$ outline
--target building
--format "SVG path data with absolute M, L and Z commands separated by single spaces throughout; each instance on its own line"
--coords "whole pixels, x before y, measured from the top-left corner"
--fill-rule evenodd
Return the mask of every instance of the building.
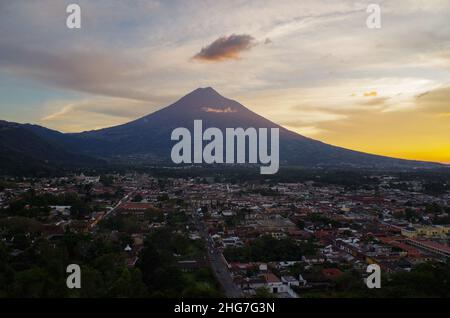
M 437 256 L 437 257 L 445 259 L 449 259 L 450 257 L 450 247 L 432 241 L 424 240 L 408 239 L 404 242 L 406 243 Z
M 410 238 L 416 238 L 420 237 L 427 238 L 441 238 L 446 239 L 450 232 L 450 226 L 435 225 L 433 226 L 410 226 L 402 228 L 401 232 L 403 236 Z
M 55 214 L 59 214 L 65 216 L 70 216 L 71 212 L 71 206 L 50 206 L 51 210 L 52 210 L 51 212 Z
M 86 176 L 82 173 L 74 179 L 78 180 L 77 181 L 83 184 L 95 184 L 99 182 L 100 180 L 100 176 Z
M 144 219 L 145 214 L 146 212 L 150 212 L 161 213 L 161 211 L 155 208 L 151 203 L 133 202 L 126 202 L 121 204 L 118 208 L 119 213 L 123 215 L 135 216 L 139 219 Z

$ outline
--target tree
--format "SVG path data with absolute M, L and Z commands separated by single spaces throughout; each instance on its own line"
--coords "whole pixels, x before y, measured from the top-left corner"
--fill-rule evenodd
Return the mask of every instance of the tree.
M 76 218 L 81 219 L 85 217 L 91 213 L 91 209 L 90 208 L 86 203 L 79 200 L 79 201 L 74 202 L 70 209 L 71 213 L 72 216 Z
M 115 280 L 110 289 L 108 293 L 108 297 L 131 298 L 139 298 L 146 297 L 148 294 L 147 289 L 145 285 L 142 281 L 141 272 L 137 269 L 130 269 L 124 268 L 121 273 L 117 280 Z
M 276 294 L 271 293 L 268 288 L 262 287 L 255 289 L 256 295 L 255 293 L 254 298 L 264 299 L 268 299 L 277 298 Z
M 144 199 L 143 198 L 141 194 L 137 194 L 133 197 L 132 202 L 140 202 Z
M 237 247 L 227 248 L 224 250 L 224 254 L 227 260 L 231 261 L 248 262 L 252 261 L 256 262 L 260 261 L 264 262 L 277 261 L 292 261 L 301 260 L 302 256 L 315 254 L 316 249 L 312 242 L 302 243 L 298 243 L 289 238 L 278 240 L 270 236 L 264 236 L 256 239 L 244 247 Z
M 427 204 L 425 208 L 425 212 L 429 214 L 439 214 L 443 212 L 443 208 L 438 204 L 435 202 L 434 202 L 430 204 Z
M 113 185 L 114 181 L 113 177 L 105 175 L 102 175 L 100 178 L 100 183 L 101 183 L 105 186 L 109 186 Z
M 138 267 L 141 271 L 143 280 L 149 291 L 153 292 L 153 296 L 170 297 L 175 297 L 183 288 L 183 280 L 181 271 L 176 266 L 172 257 L 171 254 L 164 251 L 160 251 L 153 243 L 147 242 L 139 260 Z

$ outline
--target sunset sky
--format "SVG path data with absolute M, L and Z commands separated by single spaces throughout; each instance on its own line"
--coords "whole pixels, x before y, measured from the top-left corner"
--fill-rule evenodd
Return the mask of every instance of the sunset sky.
M 105 127 L 127 122 L 166 106 L 198 87 L 212 86 L 222 95 L 234 99 L 263 116 L 296 132 L 331 144 L 362 151 L 402 158 L 450 162 L 450 0 L 335 1 L 327 0 L 256 0 L 252 1 L 234 0 L 125 0 L 39 0 L 0 0 L 0 119 L 24 123 L 29 122 L 66 132 L 74 132 Z M 77 2 L 82 8 L 82 30 L 71 30 L 66 27 L 66 5 Z M 368 3 L 380 3 L 382 10 L 382 29 L 368 29 L 366 25 Z

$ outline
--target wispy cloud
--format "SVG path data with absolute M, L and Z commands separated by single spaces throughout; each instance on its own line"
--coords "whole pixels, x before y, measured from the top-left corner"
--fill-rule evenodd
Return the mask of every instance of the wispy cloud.
M 378 96 L 378 93 L 375 91 L 369 91 L 371 92 L 366 92 L 362 95 L 365 97 L 374 97 Z
M 236 110 L 230 107 L 220 108 L 207 107 L 203 107 L 202 109 L 204 112 L 213 113 L 235 113 L 236 111 Z
M 150 101 L 154 101 L 158 97 L 129 85 L 124 86 L 122 82 L 127 81 L 131 83 L 138 80 L 141 75 L 142 64 L 129 56 L 117 54 L 113 56 L 102 50 L 75 50 L 62 53 L 58 53 L 40 48 L 36 48 L 14 43 L 4 43 L 0 42 L 0 65 L 5 71 L 35 80 L 39 83 L 70 90 L 101 95 Z
M 377 98 L 373 98 L 369 100 L 364 102 L 363 105 L 370 106 L 382 106 L 386 105 L 386 102 L 390 100 L 390 97 L 379 97 Z
M 113 125 L 125 123 L 129 121 L 148 114 L 158 109 L 153 107 L 146 102 L 119 98 L 107 97 L 96 97 L 72 101 L 54 101 L 44 105 L 46 114 L 39 121 L 44 125 L 51 128 L 66 132 L 73 132 L 103 128 Z
M 333 144 L 359 150 L 383 154 L 396 157 L 446 162 L 450 162 L 450 145 L 448 139 L 448 100 L 450 100 L 450 87 L 443 87 L 431 91 L 419 98 L 413 99 L 411 107 L 394 111 L 388 111 L 383 107 L 363 107 L 351 109 L 327 109 L 331 114 L 340 115 L 338 120 L 321 120 L 313 121 L 309 124 L 301 121 L 284 123 L 287 127 Z M 312 111 L 307 108 L 306 112 Z

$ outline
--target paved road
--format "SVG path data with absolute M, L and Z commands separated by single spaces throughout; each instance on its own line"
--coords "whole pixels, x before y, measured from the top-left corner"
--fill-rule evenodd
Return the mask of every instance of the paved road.
M 193 216 L 195 222 L 199 230 L 200 234 L 206 242 L 208 257 L 213 271 L 222 287 L 225 292 L 226 297 L 231 298 L 239 298 L 243 296 L 240 290 L 234 283 L 230 272 L 224 260 L 223 260 L 221 252 L 217 250 L 214 246 L 213 241 L 208 233 L 204 224 L 201 220 L 196 210 L 195 209 Z
M 130 196 L 134 195 L 135 192 L 134 191 L 124 196 L 113 208 L 104 215 L 103 219 L 107 219 L 108 218 L 114 214 L 116 214 L 115 213 L 117 209 L 122 203 L 127 201 Z

